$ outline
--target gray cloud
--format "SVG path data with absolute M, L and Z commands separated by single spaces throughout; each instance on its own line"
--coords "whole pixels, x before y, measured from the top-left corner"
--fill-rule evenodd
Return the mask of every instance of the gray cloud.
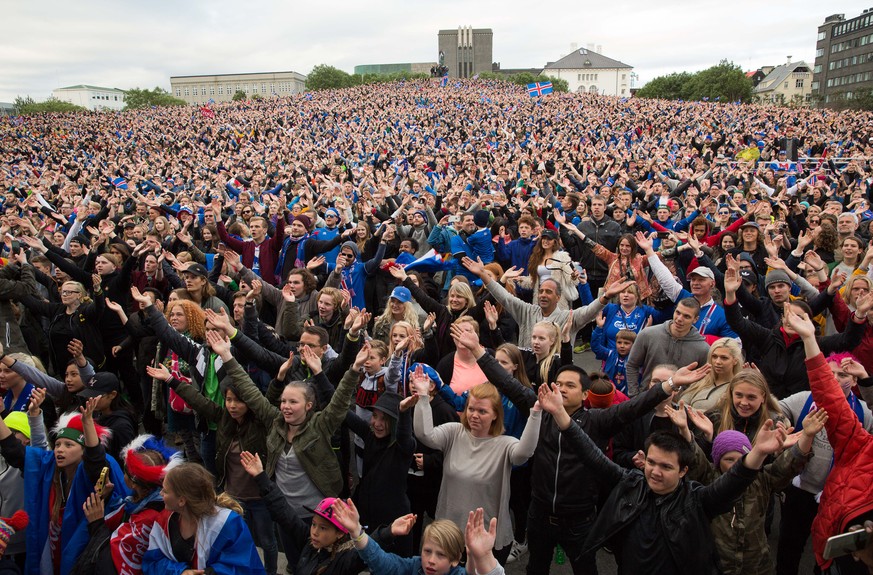
M 617 3 L 583 3 L 566 0 L 543 0 L 539 2 L 458 0 L 429 3 L 412 0 L 386 0 L 373 4 L 347 1 L 294 3 L 277 0 L 250 0 L 247 4 L 225 0 L 158 0 L 142 3 L 96 0 L 74 3 L 57 0 L 38 2 L 12 2 L 3 7 L 8 25 L 0 39 L 0 100 L 9 101 L 24 93 L 43 100 L 56 87 L 84 83 L 122 88 L 168 86 L 172 75 L 294 70 L 306 74 L 315 64 L 326 63 L 351 72 L 356 64 L 435 61 L 437 29 L 469 25 L 494 29 L 494 59 L 504 67 L 539 67 L 570 52 L 570 43 L 603 45 L 604 54 L 632 65 L 643 81 L 666 72 L 700 70 L 727 58 L 747 69 L 784 62 L 786 55 L 813 62 L 817 27 L 830 13 L 820 2 L 779 0 L 771 2 L 699 0 L 693 3 L 683 0 L 628 0 Z M 844 1 L 840 9 L 849 17 L 859 14 L 870 2 Z

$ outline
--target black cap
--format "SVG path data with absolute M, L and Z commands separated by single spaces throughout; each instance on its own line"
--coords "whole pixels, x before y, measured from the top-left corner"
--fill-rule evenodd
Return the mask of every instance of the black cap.
M 87 381 L 84 385 L 84 389 L 77 394 L 81 397 L 87 399 L 114 392 L 120 392 L 120 382 L 115 374 L 108 372 L 98 372 Z
M 739 272 L 742 280 L 753 285 L 757 283 L 756 274 L 751 270 L 747 269 L 743 269 Z
M 81 234 L 79 234 L 74 236 L 74 237 L 70 239 L 70 243 L 75 242 L 85 246 L 89 245 L 89 241 L 88 241 L 87 237 Z
M 545 229 L 541 232 L 541 236 L 544 238 L 548 238 L 553 240 L 557 240 L 558 238 L 558 234 L 553 230 L 549 229 Z
M 182 273 L 188 273 L 206 278 L 208 276 L 208 272 L 206 268 L 201 264 L 197 263 L 193 263 L 188 266 Z

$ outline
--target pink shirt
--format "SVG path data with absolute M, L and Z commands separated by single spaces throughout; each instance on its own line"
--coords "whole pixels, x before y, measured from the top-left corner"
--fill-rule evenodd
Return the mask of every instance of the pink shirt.
M 488 382 L 487 378 L 476 361 L 470 365 L 461 362 L 457 354 L 455 354 L 453 365 L 453 372 L 452 379 L 449 385 L 456 395 L 460 395 L 478 384 Z

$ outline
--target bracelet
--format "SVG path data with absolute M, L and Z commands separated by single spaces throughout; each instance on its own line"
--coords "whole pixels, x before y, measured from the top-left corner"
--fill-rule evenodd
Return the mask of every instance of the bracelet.
M 365 530 L 364 530 L 361 526 L 359 535 L 353 538 L 352 537 L 352 541 L 355 545 L 356 544 L 361 541 L 366 534 Z
M 853 317 L 860 323 L 866 321 L 867 317 L 866 315 L 862 316 L 858 315 L 857 311 L 853 311 Z

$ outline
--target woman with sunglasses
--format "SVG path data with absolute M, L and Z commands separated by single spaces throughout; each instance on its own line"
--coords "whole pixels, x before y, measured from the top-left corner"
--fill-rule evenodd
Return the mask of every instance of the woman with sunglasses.
M 528 276 L 520 277 L 517 286 L 526 289 L 530 289 L 534 294 L 538 293 L 540 284 L 543 280 L 551 278 L 561 285 L 561 295 L 558 305 L 558 309 L 571 309 L 573 303 L 579 296 L 573 276 L 574 269 L 570 255 L 563 249 L 556 231 L 549 229 L 544 229 L 534 247 L 528 265 Z M 508 271 L 506 277 L 514 277 Z

